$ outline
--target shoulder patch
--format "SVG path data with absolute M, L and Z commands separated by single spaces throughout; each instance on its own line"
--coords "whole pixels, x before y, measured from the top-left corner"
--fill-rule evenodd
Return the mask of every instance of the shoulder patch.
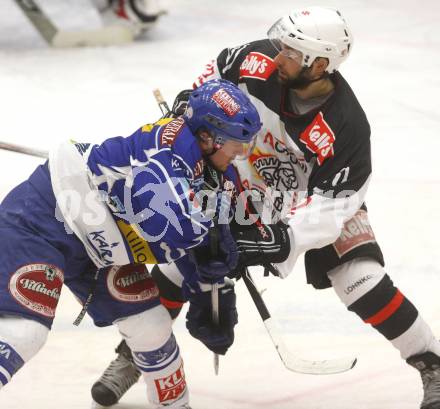
M 300 141 L 306 145 L 307 149 L 317 155 L 317 160 L 319 165 L 322 165 L 325 160 L 335 155 L 334 154 L 333 146 L 335 141 L 335 136 L 332 130 L 328 124 L 324 119 L 322 112 L 319 112 L 307 128 L 300 134 Z
M 160 133 L 160 145 L 164 145 L 171 146 L 173 145 L 175 140 L 185 126 L 185 122 L 182 117 L 178 117 L 165 125 L 162 129 Z
M 275 63 L 273 59 L 269 57 L 264 54 L 257 52 L 250 52 L 246 57 L 242 63 L 240 67 L 240 78 L 253 78 L 261 80 L 266 81 L 270 76 L 277 68 Z

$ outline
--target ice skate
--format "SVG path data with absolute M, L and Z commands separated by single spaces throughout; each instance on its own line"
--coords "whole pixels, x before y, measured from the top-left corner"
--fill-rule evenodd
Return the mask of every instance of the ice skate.
M 420 409 L 440 409 L 440 357 L 431 352 L 426 352 L 426 353 L 410 357 L 407 361 L 408 364 L 419 370 L 422 378 L 424 394 Z
M 141 375 L 141 373 L 134 364 L 132 359 L 131 352 L 124 340 L 123 340 L 118 346 L 115 351 L 118 355 L 116 359 L 112 361 L 97 382 L 95 382 L 91 389 L 92 396 L 95 402 L 103 406 L 110 406 L 116 404 L 129 388 L 137 382 Z

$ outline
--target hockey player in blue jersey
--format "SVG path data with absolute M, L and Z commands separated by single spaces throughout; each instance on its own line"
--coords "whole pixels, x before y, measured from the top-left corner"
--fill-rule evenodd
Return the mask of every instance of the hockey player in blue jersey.
M 171 329 L 171 317 L 160 301 L 158 288 L 144 265 L 177 261 L 183 270 L 194 275 L 186 277 L 188 297 L 196 309 L 205 298 L 203 292 L 209 285 L 199 280 L 204 270 L 203 262 L 194 257 L 196 269 L 187 254 L 199 246 L 209 246 L 208 232 L 218 205 L 216 200 L 211 215 L 204 204 L 203 189 L 216 189 L 204 176 L 211 167 L 223 174 L 223 183 L 231 186 L 235 176 L 229 164 L 232 160 L 249 154 L 256 134 L 261 126 L 257 111 L 248 98 L 233 83 L 214 79 L 192 93 L 185 115 L 175 118 L 164 118 L 153 124 L 144 126 L 127 138 L 119 137 L 108 139 L 99 145 L 65 143 L 51 152 L 48 163 L 38 167 L 28 179 L 10 192 L 0 206 L 0 388 L 9 382 L 14 374 L 39 351 L 44 344 L 53 321 L 62 286 L 66 284 L 81 302 L 97 326 L 116 325 L 132 350 L 134 359 L 147 384 L 149 402 L 155 408 L 188 408 L 188 393 L 179 349 Z M 233 340 L 233 328 L 237 321 L 233 289 L 220 291 L 220 323 L 225 325 L 226 333 L 220 335 L 219 353 L 224 353 Z M 221 282 L 222 274 L 237 265 L 239 255 L 227 227 L 221 229 L 219 256 L 214 265 L 208 260 L 208 271 L 217 271 Z

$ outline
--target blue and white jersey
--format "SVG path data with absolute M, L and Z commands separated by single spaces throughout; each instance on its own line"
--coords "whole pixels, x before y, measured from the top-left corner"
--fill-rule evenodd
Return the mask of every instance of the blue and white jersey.
M 168 263 L 181 257 L 191 248 L 203 244 L 208 238 L 206 233 L 212 224 L 212 216 L 200 210 L 203 197 L 205 163 L 196 139 L 182 118 L 172 119 L 168 118 L 144 126 L 128 137 L 118 137 L 107 139 L 100 145 L 70 143 L 62 145 L 51 152 L 49 160 L 53 189 L 57 199 L 58 217 L 62 217 L 67 229 L 73 231 L 82 241 L 95 264 L 100 267 L 113 264 L 143 263 L 148 264 Z M 234 176 L 232 168 L 226 172 L 226 179 L 232 180 Z

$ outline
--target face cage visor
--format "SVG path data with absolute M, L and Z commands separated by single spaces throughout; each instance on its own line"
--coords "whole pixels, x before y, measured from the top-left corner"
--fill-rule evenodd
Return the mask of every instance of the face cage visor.
M 293 60 L 299 64 L 299 65 L 304 66 L 303 61 L 303 53 L 285 44 L 283 41 L 284 38 L 288 37 L 289 33 L 283 22 L 283 19 L 279 19 L 268 31 L 267 35 L 272 45 L 278 53 L 288 58 Z
M 248 159 L 255 147 L 256 143 L 256 136 L 255 134 L 249 142 L 245 142 L 235 139 L 228 137 L 230 136 L 219 134 L 221 133 L 210 132 L 214 139 L 214 150 L 215 152 L 221 149 L 228 155 L 235 155 L 235 160 L 244 160 Z
M 240 160 L 244 160 L 249 157 L 255 147 L 256 141 L 256 134 L 247 142 L 245 142 L 241 139 L 228 135 L 224 130 L 222 132 L 222 128 L 225 125 L 214 116 L 208 114 L 202 119 L 214 126 L 208 130 L 214 141 L 214 153 L 220 149 L 223 149 L 227 154 L 234 155 L 235 153 L 235 159 Z

